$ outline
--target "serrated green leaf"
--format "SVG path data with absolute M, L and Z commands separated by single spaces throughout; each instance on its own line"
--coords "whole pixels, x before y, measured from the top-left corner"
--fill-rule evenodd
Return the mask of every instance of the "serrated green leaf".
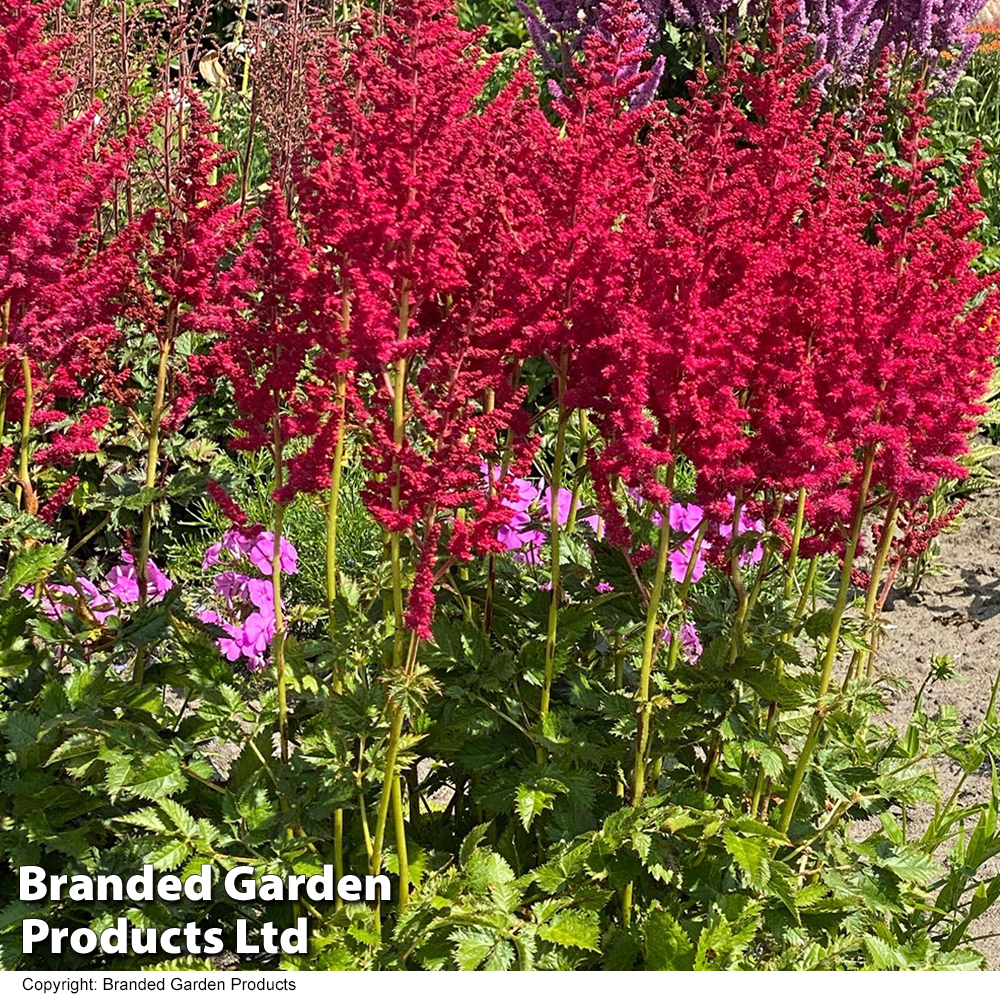
M 41 544 L 18 550 L 14 555 L 6 570 L 0 590 L 0 596 L 7 598 L 18 588 L 32 585 L 43 579 L 58 565 L 65 555 L 64 545 Z
M 648 970 L 661 971 L 673 971 L 692 970 L 694 961 L 694 948 L 690 940 L 677 920 L 665 910 L 654 910 L 647 919 L 643 927 L 645 965 Z
M 537 787 L 531 787 L 523 785 L 516 790 L 516 807 L 525 830 L 529 830 L 534 819 L 544 811 L 552 808 L 555 801 L 555 794 Z
M 588 911 L 572 910 L 564 910 L 554 916 L 549 923 L 538 928 L 538 935 L 542 940 L 569 947 L 576 947 L 591 951 L 599 951 L 600 926 L 597 915 Z
M 169 871 L 181 866 L 191 853 L 191 848 L 188 843 L 178 840 L 170 840 L 149 852 L 144 859 L 144 863 L 152 864 L 157 871 Z
M 752 886 L 763 889 L 770 879 L 769 853 L 763 840 L 739 837 L 734 831 L 728 829 L 722 834 L 727 851 L 746 875 Z

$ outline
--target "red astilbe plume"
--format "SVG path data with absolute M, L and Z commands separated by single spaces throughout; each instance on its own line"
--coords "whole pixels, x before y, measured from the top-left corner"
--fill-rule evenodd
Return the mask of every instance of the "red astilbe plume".
M 997 340 L 993 319 L 999 304 L 993 277 L 978 278 L 971 267 L 982 246 L 970 237 L 984 217 L 976 207 L 981 197 L 974 176 L 983 158 L 978 148 L 944 207 L 935 204 L 939 194 L 930 173 L 940 162 L 924 155 L 929 142 L 924 133 L 930 121 L 924 110 L 924 92 L 918 84 L 911 95 L 908 126 L 900 145 L 902 165 L 887 168 L 892 179 L 873 200 L 873 221 L 880 258 L 870 280 L 878 295 L 867 337 L 859 351 L 865 363 L 860 373 L 869 389 L 871 403 L 862 435 L 879 446 L 873 478 L 889 492 L 910 504 L 931 491 L 942 477 L 963 478 L 968 471 L 955 460 L 967 450 L 993 369 Z
M 439 532 L 449 523 L 450 559 L 500 548 L 495 534 L 510 515 L 501 505 L 505 488 L 486 490 L 479 467 L 485 459 L 498 468 L 501 443 L 509 426 L 525 430 L 517 414 L 522 393 L 512 389 L 513 349 L 497 323 L 489 284 L 505 242 L 496 236 L 503 221 L 497 171 L 518 101 L 508 93 L 479 115 L 475 105 L 495 62 L 480 60 L 476 34 L 462 32 L 445 0 L 419 0 L 399 7 L 377 35 L 375 15 L 365 11 L 350 52 L 334 39 L 322 74 L 313 70 L 312 155 L 316 163 L 298 183 L 326 319 L 326 330 L 316 335 L 320 353 L 314 369 L 324 383 L 313 405 L 298 408 L 303 427 L 312 419 L 317 435 L 313 447 L 300 459 L 299 470 L 312 469 L 314 483 L 324 483 L 338 424 L 316 411 L 334 409 L 337 381 L 351 376 L 347 405 L 365 443 L 362 455 L 369 477 L 363 496 L 368 507 L 384 528 L 413 538 L 421 571 L 409 624 L 421 637 L 429 634 Z
M 514 229 L 506 267 L 498 277 L 496 299 L 524 353 L 545 356 L 555 374 L 553 387 L 564 420 L 576 407 L 588 408 L 601 435 L 602 445 L 594 449 L 589 463 L 611 540 L 627 546 L 631 540 L 613 501 L 617 482 L 641 488 L 650 500 L 665 505 L 670 495 L 657 480 L 655 470 L 670 460 L 669 442 L 655 434 L 644 406 L 645 394 L 631 389 L 647 380 L 647 360 L 654 337 L 639 306 L 641 290 L 639 279 L 649 240 L 647 218 L 653 192 L 646 145 L 639 138 L 651 121 L 652 109 L 629 110 L 637 91 L 641 92 L 656 74 L 636 70 L 646 60 L 644 23 L 634 3 L 605 4 L 598 29 L 587 38 L 585 58 L 564 90 L 553 88 L 553 112 L 560 118 L 560 130 L 547 126 L 540 113 L 525 117 L 510 157 L 507 218 Z
M 181 354 L 174 348 L 183 334 L 206 334 L 214 331 L 216 276 L 225 258 L 238 248 L 251 217 L 240 215 L 240 206 L 227 200 L 232 175 L 221 176 L 221 170 L 232 157 L 214 139 L 215 126 L 197 96 L 190 92 L 177 100 L 167 98 L 158 103 L 153 115 L 163 135 L 163 148 L 150 152 L 150 174 L 162 191 L 162 203 L 145 213 L 139 224 L 148 235 L 143 246 L 142 267 L 143 284 L 133 288 L 126 310 L 131 325 L 158 346 L 163 391 L 149 402 L 149 417 L 143 430 L 155 427 L 158 439 L 177 432 L 196 401 L 200 389 L 198 349 Z M 116 385 L 116 398 L 137 402 L 137 393 Z
M 146 318 L 148 329 L 160 344 L 170 349 L 180 334 L 209 330 L 216 276 L 221 261 L 238 247 L 250 219 L 240 216 L 240 205 L 229 201 L 228 192 L 234 176 L 219 173 L 232 158 L 214 138 L 216 127 L 197 95 L 188 92 L 179 103 L 168 97 L 159 103 L 159 123 L 165 134 L 168 151 L 152 169 L 164 192 L 163 205 L 154 210 L 148 266 L 149 277 L 159 296 Z
M 655 122 L 650 142 L 655 182 L 649 249 L 643 264 L 643 309 L 648 327 L 658 332 L 650 347 L 648 380 L 640 389 L 657 433 L 695 464 L 702 499 L 709 503 L 744 491 L 775 490 L 782 494 L 799 486 L 803 470 L 818 478 L 830 461 L 827 440 L 818 422 L 804 326 L 797 316 L 802 235 L 811 217 L 817 166 L 829 144 L 830 120 L 818 117 L 814 97 L 800 98 L 810 71 L 803 64 L 801 43 L 784 45 L 779 21 L 768 52 L 756 53 L 756 71 L 742 71 L 743 54 L 735 51 L 714 90 L 700 76 L 678 115 L 663 115 Z
M 220 280 L 214 303 L 200 318 L 226 333 L 205 356 L 193 361 L 199 377 L 222 376 L 232 385 L 235 402 L 240 415 L 233 423 L 238 435 L 229 445 L 236 450 L 274 450 L 276 440 L 283 444 L 299 436 L 299 422 L 287 412 L 313 340 L 308 307 L 311 280 L 308 251 L 303 247 L 287 214 L 284 195 L 274 186 L 262 208 L 259 232 Z
M 98 123 L 96 106 L 73 120 L 66 121 L 66 96 L 73 82 L 60 71 L 59 56 L 69 39 L 42 40 L 44 19 L 57 4 L 3 0 L 0 4 L 0 301 L 16 315 L 38 290 L 61 279 L 68 261 L 75 256 L 82 234 L 87 232 L 113 178 L 120 176 L 124 155 L 119 149 L 95 159 Z
M 70 474 L 52 494 L 41 509 L 38 515 L 41 520 L 49 524 L 53 523 L 63 507 L 69 499 L 80 481 L 79 477 Z
M 224 516 L 228 518 L 230 522 L 237 526 L 242 527 L 247 525 L 248 517 L 246 513 L 224 488 L 216 480 L 209 480 L 206 485 L 206 491 L 214 502 L 218 505 Z
M 98 389 L 108 369 L 108 351 L 119 335 L 114 322 L 116 306 L 132 282 L 136 230 L 131 227 L 109 245 L 104 245 L 92 227 L 113 181 L 120 178 L 135 148 L 134 134 L 119 142 L 102 142 L 97 105 L 69 121 L 67 95 L 73 82 L 60 71 L 59 59 L 68 39 L 43 40 L 43 23 L 53 4 L 3 1 L 0 5 L 0 436 L 5 422 L 23 419 L 29 389 L 33 409 L 28 415 L 33 439 L 53 424 L 61 425 L 51 445 L 35 458 L 67 465 L 76 454 L 97 450 L 92 433 L 100 424 L 91 412 L 73 427 L 72 404 L 90 390 Z M 26 440 L 24 460 L 30 467 L 33 442 Z
M 810 261 L 802 270 L 809 282 L 801 298 L 816 305 L 808 333 L 817 373 L 822 424 L 849 468 L 810 495 L 809 511 L 814 537 L 806 540 L 805 552 L 839 544 L 843 524 L 855 508 L 865 455 L 873 464 L 869 505 L 878 500 L 914 504 L 944 476 L 962 477 L 966 472 L 955 461 L 967 448 L 991 370 L 996 341 L 991 319 L 998 305 L 996 296 L 971 268 L 980 246 L 969 238 L 982 217 L 974 207 L 980 196 L 973 180 L 975 159 L 943 208 L 930 173 L 937 162 L 925 156 L 923 94 L 919 87 L 912 93 L 907 127 L 898 146 L 902 165 L 886 164 L 874 148 L 878 118 L 854 126 L 860 135 L 852 151 L 850 139 L 841 139 L 839 160 L 827 173 Z
M 162 203 L 147 213 L 142 223 L 150 229 L 143 274 L 146 290 L 137 289 L 128 313 L 139 333 L 140 347 L 148 352 L 150 341 L 157 346 L 154 390 L 148 402 L 148 416 L 142 415 L 139 401 L 128 413 L 139 423 L 147 440 L 144 473 L 147 488 L 164 480 L 160 450 L 161 440 L 180 429 L 198 395 L 197 358 L 202 346 L 197 335 L 211 331 L 211 305 L 217 273 L 225 257 L 237 249 L 249 221 L 240 214 L 240 204 L 229 202 L 227 196 L 233 177 L 219 175 L 230 157 L 214 139 L 214 123 L 196 95 L 185 90 L 160 100 L 154 111 L 162 145 L 150 155 L 151 180 L 162 189 Z M 152 506 L 143 508 L 139 553 L 136 561 L 140 595 L 145 599 L 152 533 Z M 178 338 L 191 333 L 193 350 L 177 351 Z M 121 398 L 137 395 L 118 388 Z
M 644 368 L 637 366 L 630 384 L 650 418 L 624 429 L 633 455 L 648 444 L 682 453 L 694 463 L 703 500 L 718 506 L 729 493 L 764 501 L 762 512 L 777 518 L 791 495 L 804 488 L 813 536 L 804 541 L 803 552 L 839 547 L 857 506 L 866 455 L 875 457 L 869 497 L 916 498 L 944 474 L 953 475 L 985 385 L 995 340 L 988 328 L 994 300 L 969 308 L 986 288 L 969 267 L 979 248 L 967 238 L 978 222 L 971 172 L 944 210 L 935 210 L 930 161 L 921 156 L 922 98 L 915 93 L 910 128 L 901 146 L 908 166 L 887 170 L 873 146 L 881 134 L 879 108 L 852 122 L 823 115 L 803 82 L 810 76 L 801 45 L 775 18 L 767 51 L 754 53 L 754 69 L 735 55 L 714 94 L 699 80 L 680 115 L 664 115 L 653 122 L 650 144 L 655 186 L 641 274 L 643 320 L 635 337 L 649 346 Z

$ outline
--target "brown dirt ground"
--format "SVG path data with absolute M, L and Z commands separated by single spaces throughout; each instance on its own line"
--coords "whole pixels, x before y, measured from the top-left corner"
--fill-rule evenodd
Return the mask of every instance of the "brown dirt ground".
M 924 699 L 924 709 L 933 715 L 940 705 L 955 705 L 963 727 L 974 728 L 985 715 L 992 685 L 1000 665 L 1000 489 L 992 489 L 974 497 L 957 529 L 940 537 L 940 554 L 916 595 L 897 599 L 885 616 L 886 631 L 878 662 L 883 675 L 908 679 L 914 690 L 890 694 L 890 720 L 900 733 L 905 731 L 915 692 L 926 675 L 933 655 L 948 654 L 955 662 L 955 678 L 930 683 Z M 975 943 L 994 970 L 1000 968 L 1000 902 L 978 920 L 972 933 L 983 937 Z M 966 805 L 989 799 L 990 775 L 988 762 L 977 774 L 970 776 L 960 794 L 959 802 Z M 953 762 L 940 761 L 937 769 L 947 795 L 952 791 L 961 772 Z M 989 875 L 1000 869 L 995 857 Z M 993 460 L 994 471 L 1000 471 L 1000 462 Z M 912 817 L 919 825 L 921 816 Z

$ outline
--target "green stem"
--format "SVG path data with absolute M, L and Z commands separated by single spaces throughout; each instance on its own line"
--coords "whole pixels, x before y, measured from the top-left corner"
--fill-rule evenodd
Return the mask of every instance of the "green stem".
M 394 632 L 393 641 L 393 666 L 397 671 L 402 665 L 405 620 L 403 598 L 401 548 L 401 537 L 399 532 L 390 532 L 390 554 L 393 603 Z M 404 442 L 405 418 L 405 383 L 407 375 L 406 357 L 400 357 L 395 361 L 393 383 L 393 440 L 397 452 L 401 450 Z M 409 318 L 409 288 L 404 283 L 400 303 L 398 340 L 401 345 L 407 339 Z M 398 510 L 400 502 L 400 485 L 401 467 L 398 460 L 394 460 L 392 473 L 391 502 L 393 511 Z
M 637 728 L 634 764 L 630 800 L 633 807 L 641 804 L 645 790 L 645 771 L 651 715 L 650 680 L 660 624 L 660 607 L 668 563 L 670 540 L 670 529 L 668 516 L 664 511 L 661 523 L 654 578 L 648 604 L 638 690 L 636 698 Z
M 34 398 L 33 385 L 29 358 L 25 355 L 22 359 L 22 369 L 24 381 L 24 404 L 21 423 L 19 466 L 19 483 L 16 488 L 15 497 L 15 506 L 19 506 L 23 492 L 31 493 L 30 480 L 30 435 Z
M 392 802 L 398 864 L 399 888 L 398 909 L 401 914 L 408 905 L 410 880 L 404 816 L 402 804 L 402 793 L 401 778 L 397 771 L 392 786 Z
M 798 493 L 796 512 L 788 560 L 786 564 L 783 596 L 786 605 L 790 602 L 794 586 L 801 542 L 805 520 L 806 488 L 801 486 Z M 750 816 L 756 817 L 767 776 L 763 768 L 759 766 L 752 799 Z M 776 701 L 769 704 L 766 722 L 766 733 L 772 737 L 778 722 Z M 782 642 L 788 642 L 796 627 L 798 616 L 797 610 L 782 638 Z M 780 679 L 783 672 L 783 661 L 780 657 L 775 660 L 775 675 Z M 814 559 L 810 570 L 814 570 L 816 564 Z
M 839 645 L 839 638 L 851 583 L 851 573 L 863 524 L 866 502 L 871 481 L 874 462 L 874 450 L 870 449 L 865 458 L 856 512 L 845 552 L 840 584 L 834 606 L 829 637 L 820 677 L 816 706 L 809 732 L 797 763 L 783 808 L 780 828 L 782 833 L 787 832 L 792 820 L 804 777 L 821 732 L 826 709 L 823 703 L 828 690 Z
M 371 874 L 378 875 L 381 869 L 385 831 L 391 799 L 397 776 L 396 763 L 404 719 L 403 705 L 390 703 L 391 719 L 384 774 L 371 857 Z M 392 676 L 397 680 L 402 680 L 404 630 L 405 626 L 403 599 L 400 532 L 390 532 L 390 551 L 394 623 Z M 405 357 L 400 356 L 395 362 L 392 388 L 393 398 L 393 439 L 397 452 L 403 447 L 405 424 L 405 385 L 407 370 Z M 397 341 L 401 344 L 407 339 L 409 319 L 409 286 L 405 282 L 401 292 Z M 392 510 L 399 510 L 401 466 L 398 459 L 393 462 L 391 496 Z M 401 815 L 397 830 L 397 839 L 405 845 L 405 831 Z M 411 636 L 411 655 L 408 659 L 415 658 L 416 636 Z
M 819 555 L 814 555 L 810 560 L 807 576 L 793 616 L 793 622 L 797 623 L 804 612 L 806 604 L 810 595 L 813 591 L 819 566 Z
M 337 402 L 335 414 L 338 423 L 326 523 L 326 582 L 328 613 L 328 626 L 332 641 L 336 635 L 337 625 L 336 610 L 338 562 L 337 555 L 339 506 L 343 477 L 346 435 L 346 374 L 339 373 L 336 384 Z M 343 841 L 344 827 L 344 814 L 342 808 L 337 808 L 333 815 L 335 877 L 339 881 L 345 873 Z M 348 288 L 346 282 L 343 291 L 341 317 L 341 330 L 346 342 L 350 323 L 351 307 Z M 332 682 L 334 694 L 341 694 L 343 690 L 343 674 L 337 651 L 334 647 Z M 343 900 L 338 896 L 335 902 L 335 911 L 343 908 Z
M 393 706 L 391 715 L 390 732 L 384 768 L 385 775 L 383 782 L 371 852 L 370 873 L 374 875 L 380 874 L 385 833 L 396 768 L 396 763 L 403 722 L 403 711 L 401 707 Z
M 991 691 L 991 696 L 985 716 L 985 720 L 988 724 L 992 724 L 995 720 L 995 712 L 998 695 L 998 689 L 1000 689 L 1000 670 L 999 668 L 994 680 Z
M 881 579 L 890 552 L 898 517 L 898 502 L 894 499 L 890 502 L 882 527 L 882 533 L 873 563 L 866 595 L 864 618 L 869 630 L 872 647 L 866 658 L 866 666 L 870 670 L 874 660 L 877 642 L 875 616 Z M 855 674 L 860 677 L 861 662 L 863 654 L 861 650 L 856 650 L 845 675 L 843 686 L 845 691 Z
M 242 0 L 234 33 L 234 41 L 237 49 L 243 37 L 249 5 L 249 0 Z M 240 94 L 245 97 L 249 89 L 249 77 L 251 57 L 248 45 L 245 55 Z
M 287 764 L 289 759 L 289 734 L 287 704 L 285 647 L 286 629 L 282 605 L 280 547 L 285 510 L 285 504 L 276 503 L 274 516 L 272 566 L 272 589 L 275 617 L 275 630 L 272 646 L 272 660 L 276 666 L 281 760 Z M 283 443 L 280 431 L 280 420 L 276 413 L 274 420 L 275 491 L 283 486 Z
M 543 682 L 540 703 L 540 714 L 542 727 L 549 711 L 554 673 L 561 585 L 561 545 L 559 513 L 559 496 L 562 485 L 562 468 L 564 461 L 568 415 L 562 403 L 566 384 L 566 357 L 564 351 L 558 374 L 559 410 L 555 452 L 549 489 L 550 503 L 550 548 L 551 552 L 550 575 L 552 587 L 551 601 L 549 608 Z M 544 749 L 540 745 L 537 750 L 539 763 L 543 763 L 546 755 Z
M 173 338 L 173 312 L 168 317 L 168 335 L 160 342 L 156 388 L 150 416 L 145 483 L 147 490 L 156 484 L 159 458 L 161 422 L 165 405 L 166 388 Z M 139 555 L 136 568 L 141 603 L 145 603 L 148 584 L 148 563 L 150 554 L 153 506 L 152 501 L 143 507 Z M 134 684 L 141 685 L 143 681 L 146 651 L 144 647 L 138 650 L 133 674 Z
M 337 387 L 338 402 L 337 413 L 339 422 L 337 442 L 335 446 L 326 524 L 326 580 L 328 615 L 328 625 L 332 639 L 336 635 L 337 624 L 335 603 L 337 595 L 337 541 L 339 502 L 343 477 L 345 428 L 345 405 L 346 379 L 340 375 Z M 339 881 L 344 875 L 343 837 L 344 823 L 343 808 L 337 808 L 333 814 L 335 878 Z M 335 695 L 343 692 L 343 676 L 336 650 L 334 650 L 332 685 Z M 335 902 L 335 909 L 339 909 L 344 905 L 339 896 Z
M 622 691 L 624 687 L 624 662 L 626 654 L 624 650 L 613 650 L 614 670 L 614 691 Z M 616 782 L 616 797 L 620 798 L 624 798 L 625 792 L 624 782 L 619 778 Z
M 579 414 L 579 447 L 574 474 L 574 481 L 569 515 L 567 521 L 567 532 L 571 534 L 575 530 L 577 514 L 579 507 L 580 495 L 583 483 L 583 473 L 586 462 L 586 456 L 588 444 L 588 417 L 586 409 L 580 409 Z
M 739 541 L 742 506 L 742 489 L 736 495 L 733 507 L 731 543 L 733 550 L 731 558 L 731 575 L 733 587 L 738 599 L 738 606 L 733 626 L 728 663 L 731 668 L 743 646 L 743 632 L 749 604 L 749 600 L 740 563 L 740 550 Z

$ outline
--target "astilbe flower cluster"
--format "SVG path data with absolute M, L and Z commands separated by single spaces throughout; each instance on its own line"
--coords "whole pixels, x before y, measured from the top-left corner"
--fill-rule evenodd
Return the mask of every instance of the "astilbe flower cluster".
M 199 384 L 223 376 L 232 386 L 234 402 L 240 414 L 233 426 L 239 435 L 229 443 L 234 450 L 269 450 L 273 453 L 300 435 L 299 422 L 288 413 L 318 325 L 310 321 L 309 304 L 311 285 L 308 251 L 300 242 L 286 211 L 284 195 L 274 187 L 265 201 L 257 234 L 229 270 L 223 273 L 209 303 L 200 310 L 199 323 L 224 334 L 215 341 L 208 353 L 191 360 L 190 366 Z M 222 489 L 213 483 L 212 496 L 235 521 L 241 514 Z
M 216 128 L 202 102 L 192 93 L 176 101 L 171 98 L 160 101 L 156 113 L 159 127 L 165 132 L 165 152 L 153 169 L 164 189 L 164 204 L 147 212 L 145 223 L 150 232 L 146 249 L 148 271 L 146 296 L 133 307 L 132 316 L 156 342 L 167 361 L 168 387 L 157 416 L 163 436 L 173 433 L 183 424 L 199 393 L 201 368 L 198 353 L 180 355 L 175 349 L 177 340 L 186 333 L 213 333 L 218 316 L 216 280 L 221 261 L 239 246 L 250 220 L 241 214 L 239 202 L 231 202 L 227 195 L 234 177 L 220 173 L 232 158 L 215 139 Z
M 642 432 L 650 426 L 643 400 L 629 389 L 646 377 L 647 340 L 654 339 L 638 306 L 640 271 L 648 239 L 647 214 L 653 183 L 643 146 L 636 139 L 651 120 L 649 107 L 628 111 L 633 93 L 651 80 L 651 74 L 624 72 L 643 61 L 641 19 L 633 7 L 610 11 L 586 42 L 586 57 L 576 78 L 555 96 L 553 108 L 564 121 L 560 132 L 540 124 L 527 130 L 516 151 L 508 187 L 517 204 L 518 229 L 509 267 L 503 270 L 497 296 L 523 341 L 520 351 L 545 356 L 555 373 L 560 406 L 566 413 L 583 406 L 589 409 L 605 443 L 589 464 L 600 499 L 611 479 L 641 489 L 650 503 L 668 503 L 670 495 L 649 472 L 669 462 L 669 443 Z M 612 505 L 604 504 L 609 540 L 627 544 L 628 530 Z
M 97 105 L 71 120 L 66 120 L 66 97 L 74 82 L 60 70 L 60 56 L 69 39 L 43 40 L 44 21 L 54 4 L 5 0 L 0 5 L 0 430 L 23 419 L 27 396 L 31 401 L 28 463 L 69 467 L 77 456 L 97 451 L 95 435 L 109 419 L 106 407 L 94 406 L 77 419 L 72 411 L 88 390 L 113 387 L 120 378 L 109 359 L 109 349 L 119 336 L 113 319 L 132 282 L 134 252 L 142 233 L 132 226 L 108 243 L 95 230 L 95 221 L 113 182 L 120 178 L 137 145 L 133 134 L 120 141 L 102 141 Z M 48 446 L 38 448 L 38 438 L 50 434 Z
M 499 469 L 508 428 L 513 428 L 513 463 L 508 463 L 508 479 L 524 466 L 526 446 L 509 329 L 498 320 L 492 287 L 511 236 L 501 163 L 517 143 L 510 132 L 525 103 L 523 76 L 479 115 L 475 105 L 494 63 L 480 59 L 475 35 L 459 30 L 448 2 L 422 0 L 400 7 L 378 35 L 374 18 L 365 14 L 349 54 L 334 39 L 322 72 L 314 69 L 311 152 L 316 163 L 300 180 L 301 207 L 326 320 L 312 369 L 320 384 L 296 408 L 302 426 L 314 425 L 315 441 L 293 464 L 291 485 L 326 486 L 338 431 L 337 392 L 346 394 L 346 413 L 366 444 L 360 453 L 369 475 L 363 498 L 373 515 L 390 532 L 410 535 L 420 563 L 410 601 L 409 626 L 426 636 L 432 604 L 430 586 L 438 572 L 438 538 L 444 536 L 445 561 L 501 549 L 496 535 L 505 522 L 506 481 L 483 493 L 479 468 L 484 459 Z
M 996 304 L 970 266 L 979 248 L 969 237 L 980 219 L 972 166 L 944 208 L 938 208 L 921 134 L 926 122 L 921 91 L 912 94 L 909 125 L 900 147 L 902 166 L 887 165 L 875 148 L 882 122 L 876 111 L 850 121 L 820 113 L 817 97 L 802 86 L 814 70 L 805 55 L 806 41 L 776 18 L 767 49 L 753 54 L 761 69 L 750 71 L 737 51 L 714 92 L 698 81 L 681 115 L 621 112 L 628 97 L 608 83 L 607 61 L 617 57 L 609 38 L 625 36 L 627 13 L 610 12 L 603 32 L 589 35 L 579 81 L 561 107 L 566 118 L 565 138 L 535 148 L 539 158 L 524 169 L 544 178 L 545 232 L 553 257 L 538 253 L 533 281 L 554 309 L 537 327 L 537 342 L 549 358 L 570 352 L 568 401 L 589 407 L 603 438 L 589 463 L 611 542 L 632 544 L 615 494 L 619 484 L 635 489 L 658 510 L 670 500 L 660 470 L 681 454 L 696 466 L 700 499 L 721 523 L 740 505 L 737 536 L 752 530 L 743 510 L 752 502 L 766 524 L 788 538 L 787 518 L 799 489 L 806 490 L 809 533 L 803 551 L 838 549 L 858 503 L 867 459 L 872 466 L 870 493 L 911 501 L 931 489 L 941 475 L 962 475 L 954 458 L 964 451 L 989 371 L 995 339 L 987 321 Z M 633 141 L 640 127 L 649 131 L 643 144 Z

